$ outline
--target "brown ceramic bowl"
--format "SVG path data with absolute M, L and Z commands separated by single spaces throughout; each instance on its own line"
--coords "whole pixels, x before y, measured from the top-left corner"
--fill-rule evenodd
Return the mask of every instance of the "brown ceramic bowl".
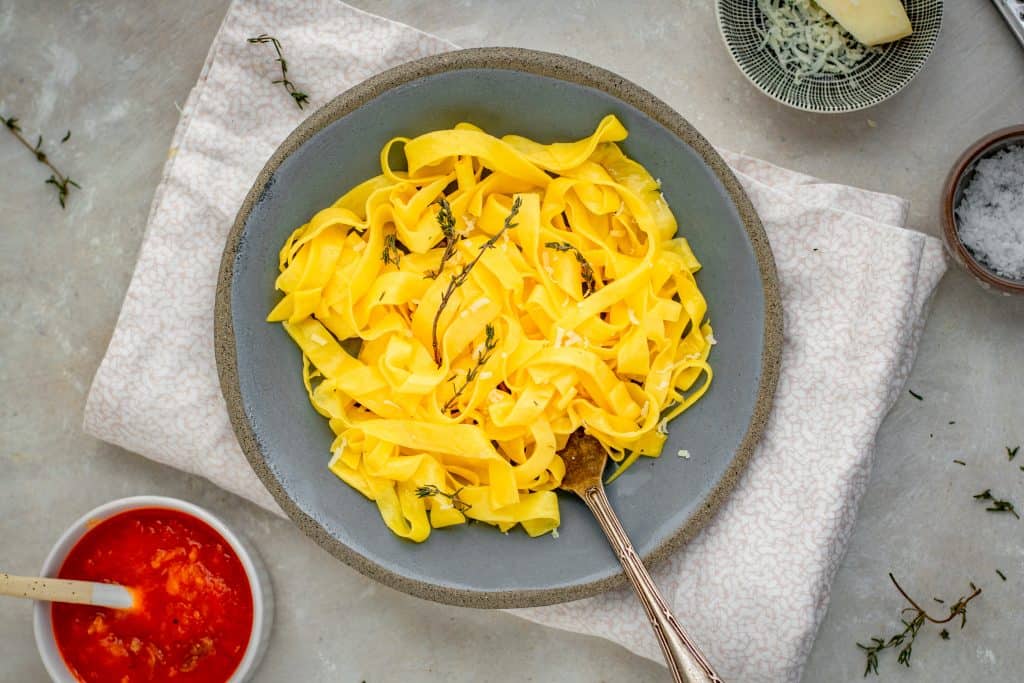
M 960 239 L 955 210 L 962 198 L 963 192 L 973 176 L 975 167 L 978 161 L 1012 145 L 1024 144 L 1024 123 L 998 130 L 978 140 L 965 151 L 954 164 L 945 182 L 941 198 L 944 241 L 948 252 L 956 262 L 968 272 L 986 289 L 1006 294 L 1024 294 L 1024 281 L 1012 280 L 996 274 L 976 258 Z

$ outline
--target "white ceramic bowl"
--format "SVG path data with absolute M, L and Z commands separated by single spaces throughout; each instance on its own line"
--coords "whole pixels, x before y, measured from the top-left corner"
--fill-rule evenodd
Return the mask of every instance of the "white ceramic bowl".
M 253 610 L 253 626 L 248 645 L 238 667 L 227 683 L 242 683 L 250 679 L 262 658 L 269 638 L 274 606 L 270 580 L 257 554 L 237 535 L 213 514 L 194 504 L 173 498 L 157 496 L 136 496 L 111 501 L 88 512 L 72 524 L 57 541 L 42 566 L 41 575 L 48 577 L 56 576 L 72 548 L 92 524 L 128 510 L 143 508 L 166 508 L 189 514 L 203 521 L 219 533 L 228 543 L 240 559 L 252 590 Z M 34 633 L 37 647 L 45 667 L 54 683 L 79 683 L 60 655 L 53 632 L 51 602 L 36 602 L 34 608 Z

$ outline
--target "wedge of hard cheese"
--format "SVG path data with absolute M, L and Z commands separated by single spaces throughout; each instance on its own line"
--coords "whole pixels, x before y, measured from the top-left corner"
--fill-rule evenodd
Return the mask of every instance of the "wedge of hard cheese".
M 869 46 L 890 42 L 912 34 L 912 27 L 905 10 L 900 0 L 816 0 L 818 5 L 827 12 L 859 41 Z

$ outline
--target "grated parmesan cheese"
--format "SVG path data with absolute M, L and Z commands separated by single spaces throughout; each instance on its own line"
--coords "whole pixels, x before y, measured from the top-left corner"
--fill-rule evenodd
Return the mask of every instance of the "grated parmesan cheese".
M 768 47 L 778 60 L 781 66 L 794 75 L 794 82 L 799 83 L 805 78 L 824 75 L 847 76 L 851 74 L 858 63 L 870 56 L 881 55 L 883 48 L 866 46 L 859 42 L 827 13 L 811 0 L 757 0 L 757 5 L 764 17 L 764 27 L 757 26 L 757 30 L 762 39 L 761 49 Z

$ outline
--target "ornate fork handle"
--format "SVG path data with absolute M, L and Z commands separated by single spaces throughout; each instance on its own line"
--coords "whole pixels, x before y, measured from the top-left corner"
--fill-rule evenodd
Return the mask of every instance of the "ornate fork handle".
M 602 486 L 591 486 L 586 489 L 581 497 L 598 521 L 620 561 L 652 625 L 675 683 L 723 683 L 699 649 L 679 624 L 637 553 L 612 508 Z

